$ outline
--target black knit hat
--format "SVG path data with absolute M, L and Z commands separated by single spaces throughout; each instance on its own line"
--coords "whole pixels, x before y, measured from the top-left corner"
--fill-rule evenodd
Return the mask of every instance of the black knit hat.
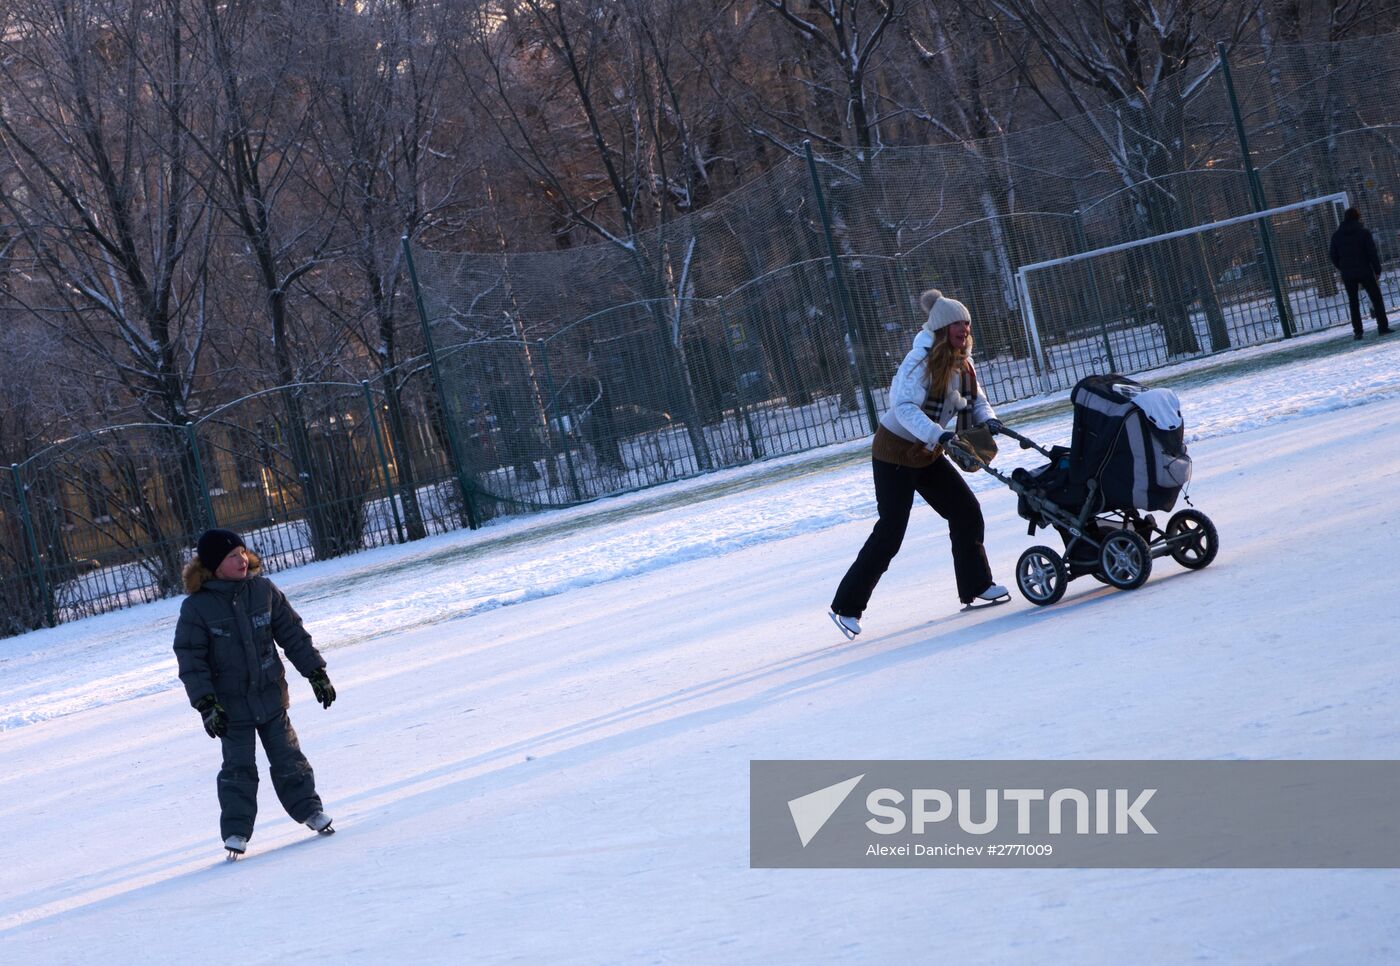
M 235 532 L 224 529 L 208 529 L 200 537 L 197 544 L 196 556 L 202 566 L 212 573 L 217 569 L 227 555 L 237 547 L 247 547 L 242 538 Z

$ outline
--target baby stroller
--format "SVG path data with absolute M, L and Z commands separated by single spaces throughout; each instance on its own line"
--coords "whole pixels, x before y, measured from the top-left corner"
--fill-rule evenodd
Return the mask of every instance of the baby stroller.
M 1218 552 L 1218 534 L 1209 517 L 1194 508 L 1178 511 L 1160 528 L 1150 511 L 1170 512 L 1191 476 L 1191 462 L 1184 443 L 1183 424 L 1176 395 L 1167 389 L 1149 390 L 1125 376 L 1106 374 L 1081 379 L 1072 392 L 1073 422 L 1071 445 L 1046 448 L 1003 426 L 999 432 L 1044 455 L 1050 462 L 1036 470 L 1017 468 L 1007 475 L 986 464 L 969 449 L 952 444 L 960 461 L 981 467 L 1018 494 L 1018 513 L 1029 522 L 1028 535 L 1043 527 L 1056 529 L 1065 544 L 1063 553 L 1041 544 L 1024 551 L 1016 565 L 1016 583 L 1022 595 L 1032 603 L 1044 606 L 1060 601 L 1070 580 L 1087 575 L 1119 589 L 1137 589 L 1149 578 L 1154 557 L 1170 556 L 1184 567 L 1197 570 L 1210 564 Z

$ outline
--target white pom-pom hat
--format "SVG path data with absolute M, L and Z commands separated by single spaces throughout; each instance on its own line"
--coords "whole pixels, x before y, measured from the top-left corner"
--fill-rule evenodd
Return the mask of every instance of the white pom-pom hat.
M 927 320 L 922 328 L 932 334 L 956 322 L 971 321 L 969 310 L 963 303 L 945 296 L 938 289 L 929 289 L 922 293 L 920 301 L 921 306 L 927 313 Z

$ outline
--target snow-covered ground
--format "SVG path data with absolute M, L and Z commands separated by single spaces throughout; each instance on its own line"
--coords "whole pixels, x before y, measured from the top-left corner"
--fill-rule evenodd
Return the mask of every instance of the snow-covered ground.
M 1181 392 L 1197 470 L 1190 496 L 1220 527 L 1220 559 L 1196 574 L 1161 559 L 1143 589 L 1122 593 L 1077 580 L 1059 605 L 958 613 L 942 523 L 918 507 L 905 548 L 875 595 L 859 643 L 845 644 L 824 616 L 830 593 L 874 519 L 868 468 L 858 443 L 630 497 L 300 568 L 277 577 L 326 652 L 341 699 L 324 712 L 294 683 L 292 714 L 340 833 L 324 841 L 291 824 L 264 786 L 262 817 L 247 860 L 226 866 L 219 856 L 214 780 L 219 755 L 180 692 L 168 648 L 178 601 L 164 601 L 0 642 L 0 962 L 317 961 L 797 962 L 862 960 L 1390 962 L 1400 956 L 1400 871 L 984 870 L 777 871 L 748 869 L 748 761 L 757 758 L 1395 758 L 1400 741 L 1395 554 L 1400 505 L 1400 339 L 1345 343 L 1332 334 L 1286 364 L 1152 375 Z M 1010 493 L 978 475 L 993 565 L 1004 581 L 1028 539 Z M 1010 421 L 1041 442 L 1066 441 L 1067 413 Z

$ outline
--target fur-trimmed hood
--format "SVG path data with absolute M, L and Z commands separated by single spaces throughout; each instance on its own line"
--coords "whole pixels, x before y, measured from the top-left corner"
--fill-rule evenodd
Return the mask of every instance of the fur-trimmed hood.
M 213 573 L 203 566 L 196 557 L 188 562 L 183 569 L 182 575 L 185 589 L 187 593 L 192 595 L 201 589 L 206 581 L 215 579 Z M 251 550 L 244 548 L 248 559 L 248 577 L 258 576 L 263 571 L 260 557 Z

